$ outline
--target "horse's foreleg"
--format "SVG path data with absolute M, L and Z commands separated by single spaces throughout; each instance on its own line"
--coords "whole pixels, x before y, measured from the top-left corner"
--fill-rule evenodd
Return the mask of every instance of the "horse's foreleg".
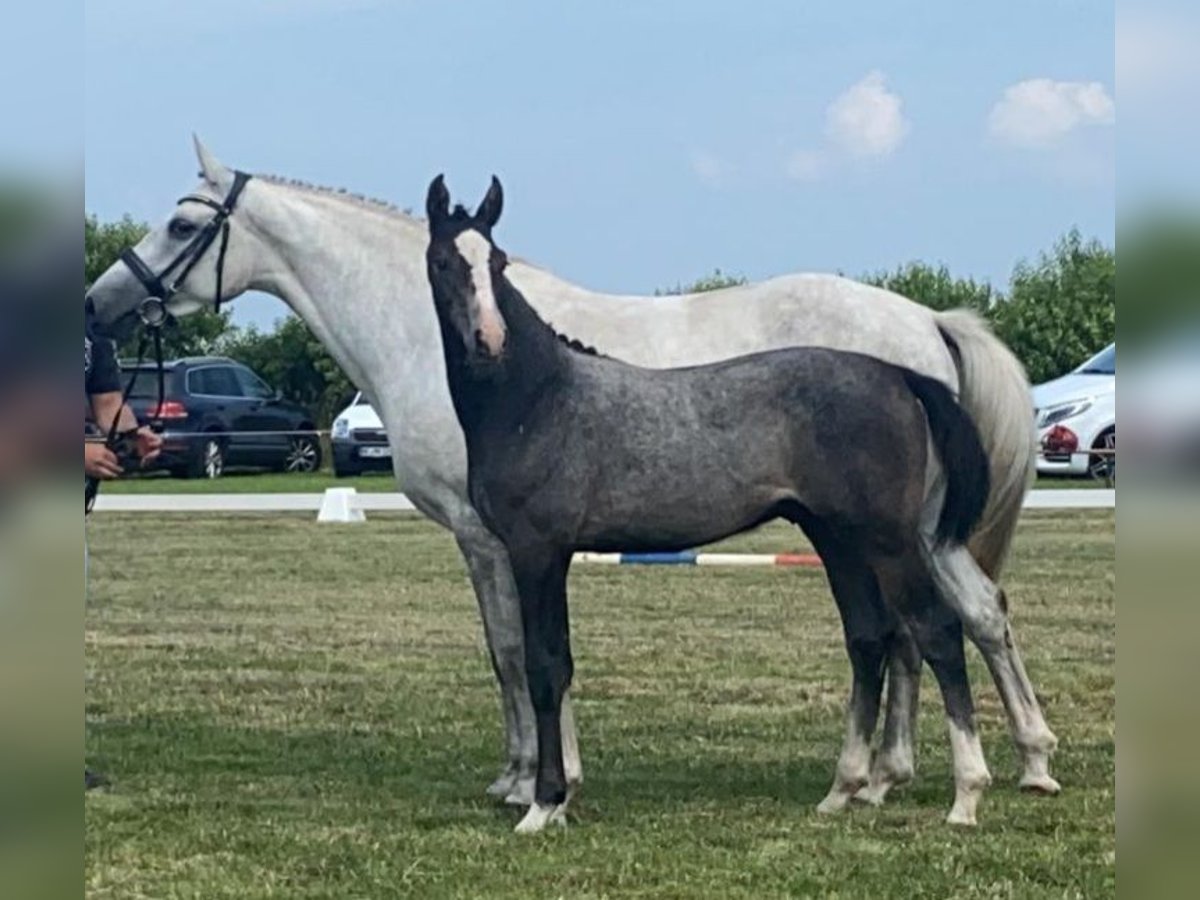
M 538 764 L 533 803 L 516 829 L 520 834 L 538 832 L 550 824 L 564 825 L 569 786 L 565 771 L 561 730 L 563 698 L 573 675 L 566 592 L 566 577 L 571 554 L 557 554 L 552 547 L 533 547 L 512 553 L 513 571 L 521 601 L 526 653 L 526 669 L 537 728 Z
M 467 563 L 479 606 L 493 668 L 500 686 L 505 722 L 508 762 L 498 778 L 488 787 L 487 793 L 513 805 L 527 806 L 532 802 L 537 762 L 537 733 L 525 670 L 524 640 L 519 599 L 507 552 L 503 544 L 480 524 L 456 530 L 457 541 Z M 572 793 L 584 779 L 569 692 L 563 696 L 561 724 L 565 774 Z
M 506 550 L 501 542 L 480 526 L 456 531 L 456 539 L 466 561 L 478 603 L 492 665 L 501 691 L 505 723 L 508 761 L 500 776 L 487 788 L 487 793 L 517 805 L 527 805 L 532 799 L 537 760 L 536 727 L 526 679 L 524 645 L 520 605 Z

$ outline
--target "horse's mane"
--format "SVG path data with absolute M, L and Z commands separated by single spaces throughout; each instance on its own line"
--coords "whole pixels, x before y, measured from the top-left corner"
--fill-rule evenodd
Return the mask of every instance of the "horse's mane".
M 550 326 L 557 339 L 571 350 L 588 356 L 605 357 L 605 355 L 600 353 L 594 346 L 586 345 L 577 339 L 568 337 L 568 336 L 559 332 Z
M 334 188 L 273 174 L 255 173 L 253 177 L 268 183 L 298 190 L 303 192 L 344 201 L 360 208 L 389 215 L 408 224 L 425 227 L 427 219 L 414 215 L 408 208 L 402 208 L 391 202 L 341 188 Z M 510 260 L 534 268 L 541 268 L 525 258 L 510 254 Z M 462 210 L 465 215 L 467 211 L 459 204 L 454 211 Z
M 334 188 L 315 184 L 301 180 L 270 174 L 256 173 L 254 177 L 268 183 L 291 188 L 308 193 L 344 200 L 362 208 L 385 213 L 415 224 L 423 224 L 425 220 L 412 214 L 408 209 L 401 208 L 392 202 L 349 191 L 344 188 Z

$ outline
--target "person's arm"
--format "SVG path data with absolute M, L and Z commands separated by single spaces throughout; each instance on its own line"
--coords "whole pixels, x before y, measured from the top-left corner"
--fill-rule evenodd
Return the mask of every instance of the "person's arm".
M 106 435 L 114 428 L 119 433 L 137 429 L 137 453 L 144 464 L 156 457 L 161 449 L 162 438 L 146 427 L 140 427 L 135 414 L 123 401 L 119 368 L 116 358 L 115 349 L 110 341 L 103 339 L 90 338 L 91 366 L 86 368 L 86 388 L 90 401 L 94 420 L 102 433 Z M 85 465 L 88 453 L 97 454 L 85 448 Z M 115 474 L 121 474 L 118 466 Z M 111 473 L 103 477 L 115 477 Z
M 122 391 L 116 391 L 91 395 L 93 415 L 102 432 L 107 435 L 115 419 L 117 423 L 116 432 L 121 433 L 136 429 L 137 433 L 137 453 L 144 465 L 158 456 L 162 445 L 162 438 L 146 426 L 140 426 L 135 414 L 122 400 Z
M 94 419 L 101 432 L 107 435 L 115 420 L 117 424 L 116 431 L 122 432 L 137 428 L 139 424 L 134 413 L 123 403 L 122 394 L 120 390 L 91 394 L 91 402 Z

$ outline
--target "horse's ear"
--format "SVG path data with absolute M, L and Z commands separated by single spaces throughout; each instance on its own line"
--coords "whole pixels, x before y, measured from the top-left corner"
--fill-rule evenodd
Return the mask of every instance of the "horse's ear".
M 449 206 L 450 198 L 448 190 L 445 185 L 443 174 L 439 174 L 432 181 L 427 192 L 426 209 L 427 217 L 432 228 L 441 225 L 449 216 Z
M 200 167 L 200 176 L 212 187 L 220 191 L 228 190 L 233 180 L 233 172 L 221 163 L 203 143 L 197 135 L 193 134 L 193 139 L 195 150 Z
M 489 229 L 494 227 L 501 215 L 503 204 L 503 190 L 500 182 L 497 177 L 493 174 L 489 189 L 475 214 L 474 218 L 486 225 Z

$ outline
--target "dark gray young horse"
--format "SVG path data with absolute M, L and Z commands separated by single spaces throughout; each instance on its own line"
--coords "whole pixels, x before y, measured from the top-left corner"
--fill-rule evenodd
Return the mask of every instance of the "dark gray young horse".
M 671 550 L 707 543 L 782 517 L 800 526 L 822 555 L 841 615 L 855 678 L 847 734 L 833 789 L 823 806 L 836 809 L 865 784 L 889 638 L 902 622 L 936 674 L 945 702 L 955 766 L 956 796 L 948 821 L 970 825 L 989 775 L 979 744 L 963 651 L 962 622 L 986 602 L 960 602 L 956 595 L 989 592 L 985 600 L 995 605 L 995 589 L 963 549 L 988 496 L 988 465 L 974 425 L 945 385 L 867 356 L 818 348 L 780 350 L 687 369 L 649 370 L 600 356 L 554 333 L 505 278 L 506 255 L 490 239 L 503 202 L 497 179 L 474 216 L 450 203 L 441 175 L 430 186 L 427 201 L 431 241 L 426 255 L 454 407 L 467 438 L 470 501 L 510 554 L 523 610 L 527 670 L 537 722 L 539 756 L 535 800 L 517 830 L 534 832 L 563 819 L 568 790 L 562 766 L 559 708 L 573 673 L 565 582 L 573 552 Z M 930 445 L 943 464 L 942 490 L 926 491 Z M 978 627 L 969 629 L 991 664 L 1008 626 L 1001 620 L 1002 633 L 981 642 Z

